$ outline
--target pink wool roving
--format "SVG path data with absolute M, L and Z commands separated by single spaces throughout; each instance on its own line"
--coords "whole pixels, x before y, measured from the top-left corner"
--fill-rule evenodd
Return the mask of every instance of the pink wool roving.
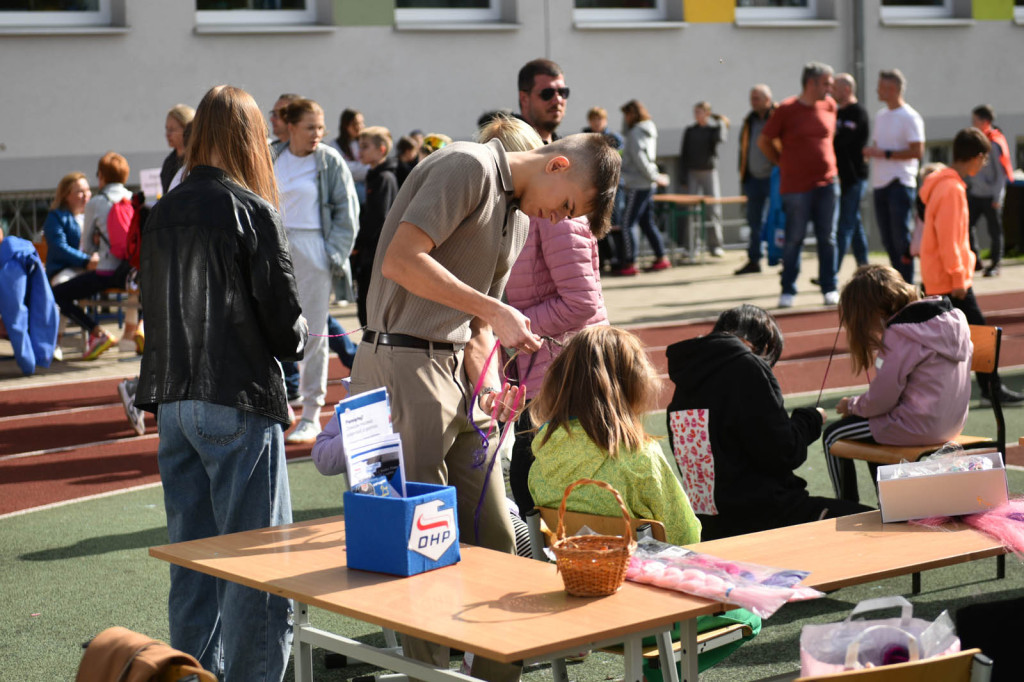
M 944 530 L 949 530 L 944 526 L 952 521 L 959 520 L 967 525 L 987 534 L 999 541 L 1003 546 L 1012 551 L 1024 561 L 1024 497 L 1008 500 L 1007 503 L 983 513 L 969 515 L 962 517 L 934 517 L 912 521 L 913 524 Z

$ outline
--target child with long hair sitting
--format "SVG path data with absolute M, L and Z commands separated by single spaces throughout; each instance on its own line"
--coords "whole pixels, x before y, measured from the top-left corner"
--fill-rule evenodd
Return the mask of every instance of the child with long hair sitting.
M 588 478 L 604 481 L 620 492 L 631 516 L 664 522 L 668 542 L 681 545 L 700 541 L 700 525 L 681 486 L 667 462 L 657 441 L 644 431 L 643 413 L 654 408 L 661 384 L 638 337 L 615 327 L 598 326 L 584 329 L 571 339 L 547 370 L 540 392 L 529 407 L 533 422 L 540 425 L 533 447 L 535 460 L 529 472 L 529 489 L 537 506 L 558 507 L 566 487 L 577 479 Z M 621 514 L 615 499 L 606 492 L 595 487 L 580 487 L 570 497 L 566 506 L 570 511 L 612 516 Z
M 565 345 L 560 355 L 549 366 L 539 393 L 528 408 L 535 424 L 542 424 L 532 445 L 535 459 L 529 473 L 529 489 L 538 507 L 559 507 L 566 487 L 581 477 L 604 481 L 619 491 L 631 516 L 661 521 L 665 526 L 667 542 L 681 545 L 699 542 L 701 526 L 680 483 L 668 463 L 657 440 L 646 432 L 643 423 L 644 413 L 655 408 L 661 382 L 639 339 L 629 332 L 607 325 L 584 328 Z M 716 616 L 698 617 L 698 633 L 728 624 L 743 623 L 751 628 L 752 635 L 700 655 L 697 663 L 702 671 L 716 664 L 760 631 L 761 619 L 744 609 L 735 609 Z M 611 516 L 622 514 L 613 496 L 595 486 L 580 486 L 573 491 L 567 502 L 568 511 Z M 661 671 L 645 666 L 645 678 L 651 682 L 661 682 Z
M 853 460 L 832 457 L 829 449 L 839 439 L 854 439 L 891 445 L 924 445 L 949 440 L 961 432 L 967 417 L 971 388 L 970 372 L 973 349 L 967 319 L 947 298 L 935 296 L 924 298 L 890 266 L 868 265 L 859 268 L 843 289 L 839 305 L 840 322 L 846 329 L 854 371 L 858 373 L 874 366 L 875 374 L 867 391 L 859 396 L 841 398 L 836 411 L 844 417 L 826 428 L 823 439 L 828 469 L 837 497 L 855 501 L 859 499 Z

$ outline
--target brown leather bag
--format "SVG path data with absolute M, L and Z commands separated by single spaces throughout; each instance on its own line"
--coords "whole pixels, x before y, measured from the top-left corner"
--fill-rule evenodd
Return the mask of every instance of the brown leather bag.
M 175 682 L 189 675 L 197 675 L 201 682 L 217 682 L 217 678 L 202 667 L 194 657 L 172 648 L 165 643 L 121 627 L 111 627 L 97 635 L 86 647 L 75 682 Z

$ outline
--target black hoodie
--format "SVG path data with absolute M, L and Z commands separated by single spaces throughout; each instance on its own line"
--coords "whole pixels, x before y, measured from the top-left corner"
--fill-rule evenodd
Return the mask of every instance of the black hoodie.
M 379 238 L 385 220 L 398 192 L 397 176 L 398 162 L 394 157 L 388 156 L 382 163 L 368 171 L 366 178 L 366 199 L 360 213 L 360 228 L 355 241 L 354 250 L 358 252 L 358 261 L 366 267 L 372 267 Z
M 702 539 L 713 539 L 781 526 L 779 519 L 808 497 L 805 481 L 793 473 L 806 459 L 808 445 L 820 437 L 823 420 L 814 408 L 797 408 L 790 417 L 784 408 L 782 393 L 769 365 L 749 349 L 740 339 L 729 334 L 714 333 L 709 335 L 676 343 L 667 348 L 668 372 L 676 388 L 667 412 L 669 416 L 676 410 L 705 409 L 709 411 L 709 436 L 714 465 L 714 501 L 719 513 L 715 516 L 698 515 L 703 527 Z

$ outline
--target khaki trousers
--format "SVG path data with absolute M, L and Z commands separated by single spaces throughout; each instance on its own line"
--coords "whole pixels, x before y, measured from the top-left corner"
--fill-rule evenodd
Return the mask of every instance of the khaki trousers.
M 393 429 L 402 436 L 406 475 L 409 481 L 451 485 L 456 488 L 459 541 L 509 553 L 515 553 L 514 533 L 509 516 L 500 464 L 496 463 L 488 477 L 486 467 L 474 467 L 474 455 L 482 443 L 467 415 L 472 413 L 481 429 L 486 432 L 488 418 L 471 403 L 472 390 L 463 374 L 463 351 L 423 350 L 379 345 L 362 342 L 354 360 L 351 387 L 354 395 L 385 385 L 391 400 Z M 443 668 L 449 667 L 449 648 L 412 637 L 402 636 L 403 649 L 407 656 Z M 473 662 L 472 676 L 496 682 L 520 679 L 521 665 L 496 663 L 476 655 Z M 479 537 L 474 530 L 474 517 L 482 491 L 484 499 L 479 516 Z M 487 451 L 488 463 L 498 443 L 495 435 Z

